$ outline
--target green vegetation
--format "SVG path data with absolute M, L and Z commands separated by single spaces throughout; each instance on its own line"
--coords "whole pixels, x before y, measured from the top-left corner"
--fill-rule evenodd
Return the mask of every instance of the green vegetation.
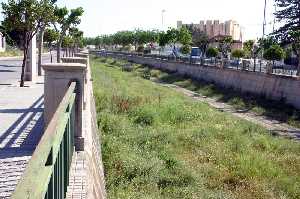
M 275 45 L 270 46 L 270 48 L 269 48 L 265 51 L 263 55 L 265 59 L 270 60 L 274 62 L 276 60 L 280 61 L 281 60 L 285 57 L 285 53 L 284 51 L 279 45 L 275 44 Z
M 146 79 L 153 77 L 166 81 L 170 80 L 180 82 L 181 78 L 134 64 L 130 73 L 121 69 L 127 62 L 101 58 L 92 58 L 91 63 L 98 120 L 101 131 L 103 159 L 105 170 L 108 198 L 128 198 L 132 199 L 153 198 L 242 198 L 299 198 L 300 194 L 300 158 L 300 146 L 297 142 L 271 136 L 265 129 L 234 117 L 229 114 L 217 111 L 206 104 L 195 101 L 167 88 L 158 85 Z M 191 82 L 185 85 L 192 86 Z
M 20 87 L 23 87 L 24 85 L 25 66 L 28 54 L 29 46 L 31 41 L 37 33 L 42 24 L 48 24 L 52 18 L 53 14 L 53 2 L 48 0 L 23 0 L 19 1 L 13 0 L 1 3 L 2 8 L 2 12 L 4 19 L 2 23 L 3 28 L 5 31 L 5 35 L 10 35 L 7 33 L 15 32 L 22 36 L 22 41 L 23 56 L 21 77 L 20 83 Z
M 278 39 L 282 44 L 284 46 L 290 45 L 298 59 L 297 75 L 299 76 L 300 74 L 300 22 L 299 24 L 300 18 L 300 8 L 299 10 L 300 1 L 298 0 L 275 0 L 275 3 L 278 8 L 275 13 L 274 12 L 277 21 L 279 21 L 282 26 L 277 30 L 273 33 Z
M 54 14 L 55 18 L 54 25 L 56 32 L 59 32 L 59 37 L 58 37 L 56 42 L 57 48 L 57 62 L 60 63 L 61 61 L 61 48 L 64 40 L 66 39 L 67 33 L 69 33 L 69 38 L 70 38 L 75 41 L 79 41 L 77 40 L 83 39 L 83 33 L 76 28 L 81 22 L 81 18 L 79 18 L 83 15 L 84 11 L 82 7 L 78 7 L 69 11 L 66 7 L 61 7 L 63 8 L 56 7 Z
M 280 101 L 276 101 L 268 99 L 264 96 L 256 96 L 252 94 L 235 91 L 231 88 L 225 88 L 215 85 L 214 83 L 196 80 L 194 80 L 188 77 L 179 76 L 178 74 L 170 74 L 156 70 L 153 71 L 157 71 L 155 76 L 151 76 L 158 81 L 173 84 L 182 87 L 200 94 L 205 96 L 214 98 L 218 101 L 224 102 L 229 104 L 233 106 L 236 110 L 251 111 L 257 114 L 276 119 L 276 120 L 287 123 L 292 126 L 300 128 L 300 111 L 294 108 L 293 106 L 286 104 L 284 100 Z M 147 67 L 147 72 L 148 70 L 151 75 L 153 70 Z M 149 75 L 149 79 L 152 78 Z
M 245 52 L 243 50 L 239 49 L 236 49 L 232 51 L 232 56 L 235 58 L 239 59 L 244 57 L 245 56 Z
M 219 52 L 217 48 L 211 47 L 208 48 L 206 53 L 207 57 L 212 58 L 217 56 Z
M 6 51 L 2 52 L 0 52 L 0 57 L 11 57 L 22 56 L 23 54 L 23 52 L 21 50 L 17 49 L 7 49 Z

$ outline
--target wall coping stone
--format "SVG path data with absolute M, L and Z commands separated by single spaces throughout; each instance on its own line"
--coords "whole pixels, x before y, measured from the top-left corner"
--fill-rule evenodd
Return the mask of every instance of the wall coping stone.
M 42 67 L 44 70 L 55 71 L 69 71 L 80 70 L 84 71 L 88 69 L 87 68 L 85 64 L 75 63 L 46 63 L 42 65 Z

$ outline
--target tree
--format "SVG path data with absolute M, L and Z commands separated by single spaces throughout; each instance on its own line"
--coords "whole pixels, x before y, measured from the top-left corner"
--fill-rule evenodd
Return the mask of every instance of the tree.
M 299 76 L 300 74 L 300 0 L 275 0 L 276 5 L 279 9 L 275 12 L 275 16 L 278 21 L 282 24 L 283 24 L 279 29 L 274 32 L 274 35 L 280 40 L 283 45 L 291 45 L 298 59 L 297 75 Z
M 159 46 L 163 48 L 169 43 L 169 39 L 167 35 L 164 31 L 163 31 L 159 33 L 158 40 Z
M 70 53 L 69 49 L 74 45 L 74 41 L 72 37 L 68 35 L 69 36 L 66 36 L 63 38 L 62 47 L 66 49 L 66 57 L 71 56 Z
M 53 61 L 52 52 L 52 46 L 54 41 L 58 41 L 57 40 L 59 37 L 59 33 L 52 29 L 46 29 L 45 31 L 43 40 L 48 43 L 47 44 L 47 45 L 49 49 L 51 58 L 51 62 Z
M 276 60 L 278 61 L 282 60 L 285 56 L 285 52 L 284 52 L 283 48 L 282 48 L 277 44 L 273 45 L 271 47 L 264 51 L 263 57 L 268 60 L 272 61 L 273 65 Z
M 260 51 L 261 51 L 260 47 L 256 44 L 254 40 L 248 40 L 244 42 L 244 46 L 243 48 L 245 56 L 244 54 L 244 56 L 248 58 L 253 58 L 254 60 L 254 66 L 253 71 L 256 71 L 256 60 L 258 56 Z
M 45 30 L 48 25 L 55 20 L 54 11 L 54 6 L 53 4 L 58 0 L 44 0 L 44 9 L 48 12 L 47 17 L 45 17 L 38 31 L 38 75 L 41 76 L 42 74 L 41 66 L 42 62 L 43 41 L 43 39 Z
M 67 31 L 72 27 L 76 26 L 81 23 L 80 17 L 81 17 L 84 11 L 82 7 L 79 7 L 70 11 L 70 14 L 66 7 L 62 7 L 64 8 L 56 8 L 55 13 L 56 19 L 56 23 L 54 23 L 54 28 L 55 26 L 56 31 L 60 33 L 60 36 L 58 40 L 57 41 L 57 61 L 58 63 L 61 62 L 60 57 L 61 59 L 61 54 L 60 56 L 62 44 L 63 40 L 66 35 Z M 60 27 L 60 30 L 57 26 L 57 23 Z
M 191 46 L 189 45 L 183 45 L 180 49 L 181 53 L 184 54 L 189 54 L 191 51 Z
M 233 57 L 239 59 L 245 56 L 245 52 L 243 50 L 239 49 L 235 49 L 234 51 L 233 49 L 232 55 Z
M 222 54 L 223 57 L 227 57 L 229 52 L 231 51 L 232 43 L 233 45 L 233 40 L 231 36 L 227 36 L 223 38 L 219 43 L 219 50 Z
M 7 31 L 18 31 L 22 37 L 22 47 L 24 55 L 23 57 L 22 68 L 21 76 L 20 87 L 24 87 L 24 82 L 25 66 L 27 59 L 29 46 L 32 39 L 37 33 L 37 32 L 42 25 L 46 21 L 49 16 L 48 7 L 48 1 L 44 0 L 8 0 L 8 3 L 2 3 L 2 6 L 4 18 L 3 25 Z
M 73 40 L 73 46 L 71 46 L 72 50 L 72 54 L 79 51 L 77 50 L 82 47 L 83 47 L 83 31 L 81 31 L 77 28 L 70 28 L 69 33 L 69 34 Z
M 202 51 L 203 55 L 206 51 L 209 43 L 209 39 L 206 33 L 202 31 L 201 31 L 198 29 L 193 28 L 192 37 L 192 42 L 194 46 L 199 47 L 199 49 Z
M 264 52 L 263 51 L 268 49 L 273 45 L 277 44 L 277 42 L 275 38 L 271 36 L 269 36 L 265 38 L 260 38 L 258 41 L 258 47 L 260 52 Z
M 253 58 L 254 57 L 253 53 L 254 55 L 254 51 L 255 41 L 253 40 L 248 40 L 246 41 L 245 41 L 243 45 L 244 45 L 243 48 L 245 55 L 245 57 L 249 58 Z
M 178 42 L 185 46 L 190 46 L 192 43 L 192 36 L 190 32 L 187 28 L 183 27 L 178 31 L 177 40 Z
M 178 30 L 174 28 L 169 28 L 171 29 L 167 30 L 166 35 L 166 41 L 168 41 L 168 44 L 172 44 L 173 45 L 173 49 L 174 51 L 176 47 L 175 45 L 178 41 L 178 36 L 179 32 Z
M 211 47 L 207 49 L 206 54 L 207 57 L 210 58 L 216 57 L 219 53 L 219 50 L 216 48 Z

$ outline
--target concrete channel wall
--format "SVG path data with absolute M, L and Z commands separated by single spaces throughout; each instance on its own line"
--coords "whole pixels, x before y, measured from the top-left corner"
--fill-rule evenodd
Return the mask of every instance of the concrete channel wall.
M 145 64 L 151 67 L 169 72 L 175 72 L 181 75 L 189 76 L 194 79 L 211 82 L 226 88 L 231 88 L 239 91 L 252 93 L 258 95 L 262 95 L 269 99 L 278 100 L 283 100 L 287 103 L 292 105 L 298 109 L 300 109 L 300 77 L 295 77 L 287 76 L 245 71 L 226 68 L 222 68 L 181 63 L 158 59 L 132 55 L 126 55 L 114 53 L 106 55 L 111 57 L 125 59 L 132 62 L 140 64 Z

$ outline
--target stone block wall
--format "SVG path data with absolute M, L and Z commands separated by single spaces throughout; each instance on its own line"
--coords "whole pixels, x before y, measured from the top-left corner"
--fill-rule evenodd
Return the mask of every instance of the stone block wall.
M 208 66 L 194 65 L 184 63 L 180 63 L 152 58 L 146 58 L 139 56 L 117 54 L 114 53 L 106 55 L 116 58 L 126 59 L 129 61 L 140 64 L 145 64 L 151 67 L 162 70 L 170 72 L 176 72 L 181 75 L 185 75 L 190 77 L 194 79 L 202 80 L 214 83 L 218 85 L 227 88 L 231 88 L 243 92 L 248 92 L 253 94 L 266 96 L 268 99 L 277 100 L 283 100 L 287 103 L 292 105 L 298 109 L 300 109 L 300 81 L 299 77 L 295 77 L 278 75 L 254 72 L 237 70 L 234 69 L 213 67 Z

